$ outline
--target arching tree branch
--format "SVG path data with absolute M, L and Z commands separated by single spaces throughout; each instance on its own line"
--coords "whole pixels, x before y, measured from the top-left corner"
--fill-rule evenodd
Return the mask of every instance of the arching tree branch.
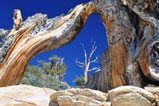
M 89 14 L 90 14 L 94 11 L 91 5 L 93 4 L 89 3 L 87 4 L 83 4 L 79 5 L 67 15 L 65 16 L 62 15 L 51 19 L 47 19 L 47 15 L 39 14 L 34 15 L 34 16 L 28 18 L 26 21 L 22 22 L 21 14 L 19 10 L 15 10 L 14 13 L 14 23 L 13 28 L 10 33 L 5 35 L 6 39 L 6 40 L 1 49 L 1 53 L 0 57 L 1 61 L 0 68 L 0 86 L 5 86 L 19 83 L 24 73 L 26 67 L 31 58 L 35 56 L 36 54 L 56 49 L 60 47 L 65 45 L 73 40 L 82 28 L 84 25 Z
M 158 23 L 159 15 L 159 5 L 158 0 L 96 0 L 92 0 L 90 3 L 84 4 L 79 5 L 66 15 L 62 15 L 51 19 L 47 19 L 47 15 L 39 14 L 29 17 L 26 21 L 22 22 L 21 12 L 17 9 L 14 13 L 14 23 L 12 31 L 0 30 L 0 37 L 2 37 L 2 46 L 0 49 L 0 86 L 5 86 L 19 83 L 24 73 L 26 67 L 28 63 L 32 57 L 39 53 L 45 52 L 59 48 L 67 44 L 73 40 L 77 35 L 83 27 L 89 15 L 94 12 L 99 15 L 107 31 L 107 35 L 109 50 L 108 54 L 110 59 L 106 58 L 108 68 L 105 68 L 105 72 L 101 72 L 98 82 L 104 82 L 99 84 L 96 88 L 101 89 L 105 88 L 107 90 L 116 87 L 124 85 L 132 85 L 142 87 L 149 83 L 148 79 L 149 79 L 158 83 L 159 79 L 159 68 L 158 64 L 159 52 L 159 21 Z M 77 61 L 80 67 L 86 66 L 86 63 L 96 62 L 97 59 L 91 60 L 89 59 L 93 56 L 87 56 L 86 50 L 84 52 L 86 61 L 84 63 Z M 92 55 L 96 49 L 95 45 L 92 49 Z M 143 78 L 143 76 L 149 78 L 147 79 Z M 107 87 L 103 87 L 104 84 Z M 87 71 L 89 70 L 87 66 Z

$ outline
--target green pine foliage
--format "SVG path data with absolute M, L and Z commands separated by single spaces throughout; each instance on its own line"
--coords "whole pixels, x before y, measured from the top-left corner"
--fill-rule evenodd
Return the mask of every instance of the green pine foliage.
M 44 87 L 51 88 L 57 90 L 64 89 L 65 87 L 62 83 L 67 66 L 64 64 L 63 60 L 64 59 L 57 56 L 52 56 L 54 57 L 49 58 L 49 62 L 41 61 L 43 60 L 38 61 L 41 65 L 43 67 L 35 66 L 28 66 L 25 73 L 23 78 L 22 79 L 21 83 L 24 84 L 31 85 L 39 87 Z
M 74 82 L 78 88 L 83 88 L 84 86 L 84 77 L 82 76 L 80 77 L 76 76 L 76 80 L 75 78 Z

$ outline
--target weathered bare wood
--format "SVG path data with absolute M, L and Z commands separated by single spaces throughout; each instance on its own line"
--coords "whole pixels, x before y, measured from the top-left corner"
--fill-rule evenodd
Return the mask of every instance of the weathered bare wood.
M 86 84 L 88 80 L 88 72 L 91 71 L 95 70 L 96 71 L 100 70 L 100 67 L 89 68 L 91 67 L 89 66 L 93 63 L 96 63 L 98 60 L 98 56 L 96 56 L 96 58 L 92 60 L 92 57 L 94 53 L 95 52 L 97 47 L 95 43 L 97 42 L 91 42 L 91 50 L 89 54 L 88 55 L 84 46 L 84 44 L 81 44 L 84 52 L 85 61 L 83 62 L 78 61 L 78 57 L 76 60 L 76 63 L 78 67 L 82 68 L 84 72 L 84 84 Z
M 159 20 L 158 22 L 159 16 L 159 5 L 158 0 L 98 0 L 94 0 L 86 4 L 79 5 L 74 9 L 66 16 L 61 15 L 52 19 L 47 19 L 47 15 L 37 14 L 29 18 L 23 22 L 19 10 L 15 11 L 14 18 L 14 23 L 12 31 L 2 31 L 0 34 L 6 40 L 0 50 L 0 86 L 5 86 L 14 84 L 19 83 L 24 73 L 26 67 L 31 58 L 37 54 L 40 53 L 56 49 L 65 45 L 73 40 L 77 35 L 80 31 L 84 25 L 88 16 L 89 15 L 94 12 L 99 15 L 107 31 L 107 36 L 109 48 L 109 60 L 107 57 L 108 65 L 107 63 L 108 69 L 106 70 L 106 74 L 101 75 L 97 82 L 102 82 L 101 80 L 105 80 L 100 84 L 105 84 L 104 91 L 123 85 L 132 85 L 141 87 L 145 86 L 148 82 L 143 78 L 143 76 L 157 82 L 159 81 L 159 76 L 158 72 L 159 68 L 159 46 Z M 103 89 L 103 86 L 100 85 L 97 89 Z
M 60 47 L 70 42 L 74 39 L 85 23 L 87 18 L 89 14 L 93 12 L 93 10 L 90 3 L 85 5 L 83 4 L 77 6 L 72 12 L 65 16 L 59 16 L 52 19 L 47 19 L 47 15 L 37 14 L 33 16 L 28 18 L 27 20 L 22 23 L 21 22 L 21 21 L 16 21 L 20 19 L 22 18 L 17 18 L 17 20 L 14 17 L 14 22 L 13 29 L 10 33 L 5 43 L 10 42 L 9 43 L 6 50 L 7 52 L 5 56 L 1 56 L 0 58 L 2 59 L 0 66 L 0 86 L 5 86 L 19 83 L 24 73 L 26 67 L 31 58 L 37 54 L 59 48 Z M 1 49 L 5 48 L 4 46 L 7 44 L 4 44 Z M 10 38 L 12 36 L 11 40 L 9 40 Z
M 144 26 L 144 31 L 143 36 L 140 42 L 142 42 L 142 44 L 138 43 L 137 47 L 138 49 L 136 50 L 140 53 L 138 54 L 139 56 L 138 61 L 143 72 L 145 76 L 146 76 L 155 81 L 159 81 L 158 66 L 158 51 L 159 49 L 157 48 L 159 40 L 158 38 L 159 32 L 159 23 L 158 16 L 155 14 L 154 13 L 158 12 L 158 9 L 157 9 L 159 5 L 158 1 L 148 0 L 150 1 L 144 0 L 141 2 L 142 1 L 137 1 L 137 2 L 133 0 L 131 1 L 127 0 L 123 0 L 125 5 L 129 5 L 127 6 L 132 9 L 142 20 L 147 22 L 147 25 Z
M 155 14 L 158 13 L 158 7 L 159 5 L 157 1 L 149 0 L 137 0 L 139 1 L 133 0 L 122 0 L 122 2 L 119 0 L 94 0 L 94 7 L 99 16 L 101 17 L 107 31 L 107 35 L 109 48 L 109 59 L 106 59 L 108 65 L 105 66 L 107 69 L 102 70 L 99 76 L 99 78 L 95 88 L 104 91 L 106 91 L 115 87 L 123 85 L 132 85 L 142 87 L 146 85 L 150 81 L 144 80 L 146 79 L 142 77 L 142 72 L 145 76 L 154 81 L 158 81 L 159 77 L 158 72 L 158 65 L 157 67 L 158 61 L 158 49 L 153 50 L 157 46 L 158 42 L 158 16 Z M 108 52 L 104 55 L 107 57 Z M 127 5 L 129 7 L 127 7 L 123 5 Z
M 107 36 L 109 48 L 109 52 L 110 62 L 111 66 L 109 72 L 109 79 L 108 83 L 110 83 L 111 87 L 112 88 L 123 85 L 129 84 L 138 86 L 142 87 L 142 80 L 140 76 L 139 71 L 137 64 L 133 60 L 133 56 L 135 52 L 136 40 L 136 36 L 135 29 L 131 23 L 129 19 L 129 17 L 128 12 L 126 7 L 124 7 L 120 0 L 114 0 L 116 1 L 108 0 L 95 0 L 93 4 L 97 4 L 93 6 L 95 7 L 97 12 L 102 19 L 103 22 L 107 30 Z

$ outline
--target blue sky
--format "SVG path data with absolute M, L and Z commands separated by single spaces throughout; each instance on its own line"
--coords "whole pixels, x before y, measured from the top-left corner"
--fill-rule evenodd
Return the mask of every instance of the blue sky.
M 107 46 L 106 32 L 104 26 L 101 21 L 101 19 L 95 14 L 91 14 L 93 15 L 90 15 L 84 27 L 75 40 L 74 40 L 69 44 L 59 49 L 44 53 L 36 55 L 30 62 L 29 64 L 32 65 L 38 65 L 37 60 L 41 60 L 48 61 L 48 58 L 52 56 L 53 55 L 57 55 L 60 57 L 64 57 L 64 61 L 67 66 L 68 66 L 64 80 L 65 81 L 71 86 L 76 86 L 73 82 L 74 79 L 75 81 L 76 76 L 80 76 L 83 75 L 83 71 L 76 65 L 75 61 L 77 57 L 78 57 L 80 61 L 84 61 L 84 56 L 82 48 L 80 44 L 81 43 L 85 44 L 85 47 L 89 54 L 90 44 L 91 40 L 95 41 L 98 48 L 94 54 L 94 58 L 100 55 L 108 45 Z M 13 14 L 13 10 L 16 9 L 20 9 L 22 13 L 23 20 L 26 20 L 27 17 L 39 13 L 47 14 L 49 18 L 52 18 L 59 15 L 63 14 L 67 14 L 67 13 L 70 9 L 75 7 L 76 5 L 89 2 L 91 0 L 0 0 L 0 28 L 11 29 L 13 24 L 13 19 L 12 21 Z M 98 64 L 92 64 L 91 67 L 98 66 L 99 66 L 99 62 Z M 90 72 L 89 74 L 90 74 L 94 72 Z

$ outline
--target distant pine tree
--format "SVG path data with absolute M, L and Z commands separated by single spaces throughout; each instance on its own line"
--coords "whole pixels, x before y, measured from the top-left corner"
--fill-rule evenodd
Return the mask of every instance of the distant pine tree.
M 30 64 L 27 68 L 23 78 L 22 79 L 21 83 L 24 84 L 31 85 L 39 87 L 44 87 L 51 88 L 57 90 L 64 89 L 66 87 L 63 83 L 62 81 L 64 77 L 65 72 L 67 67 L 64 63 L 64 61 L 63 63 L 64 58 L 61 58 L 57 56 L 52 56 L 54 57 L 49 58 L 49 62 L 41 61 L 43 60 L 38 61 L 41 65 L 43 67 L 35 66 L 30 66 Z
M 80 77 L 76 76 L 76 80 L 75 78 L 74 83 L 75 83 L 77 88 L 84 88 L 84 77 L 82 76 Z

